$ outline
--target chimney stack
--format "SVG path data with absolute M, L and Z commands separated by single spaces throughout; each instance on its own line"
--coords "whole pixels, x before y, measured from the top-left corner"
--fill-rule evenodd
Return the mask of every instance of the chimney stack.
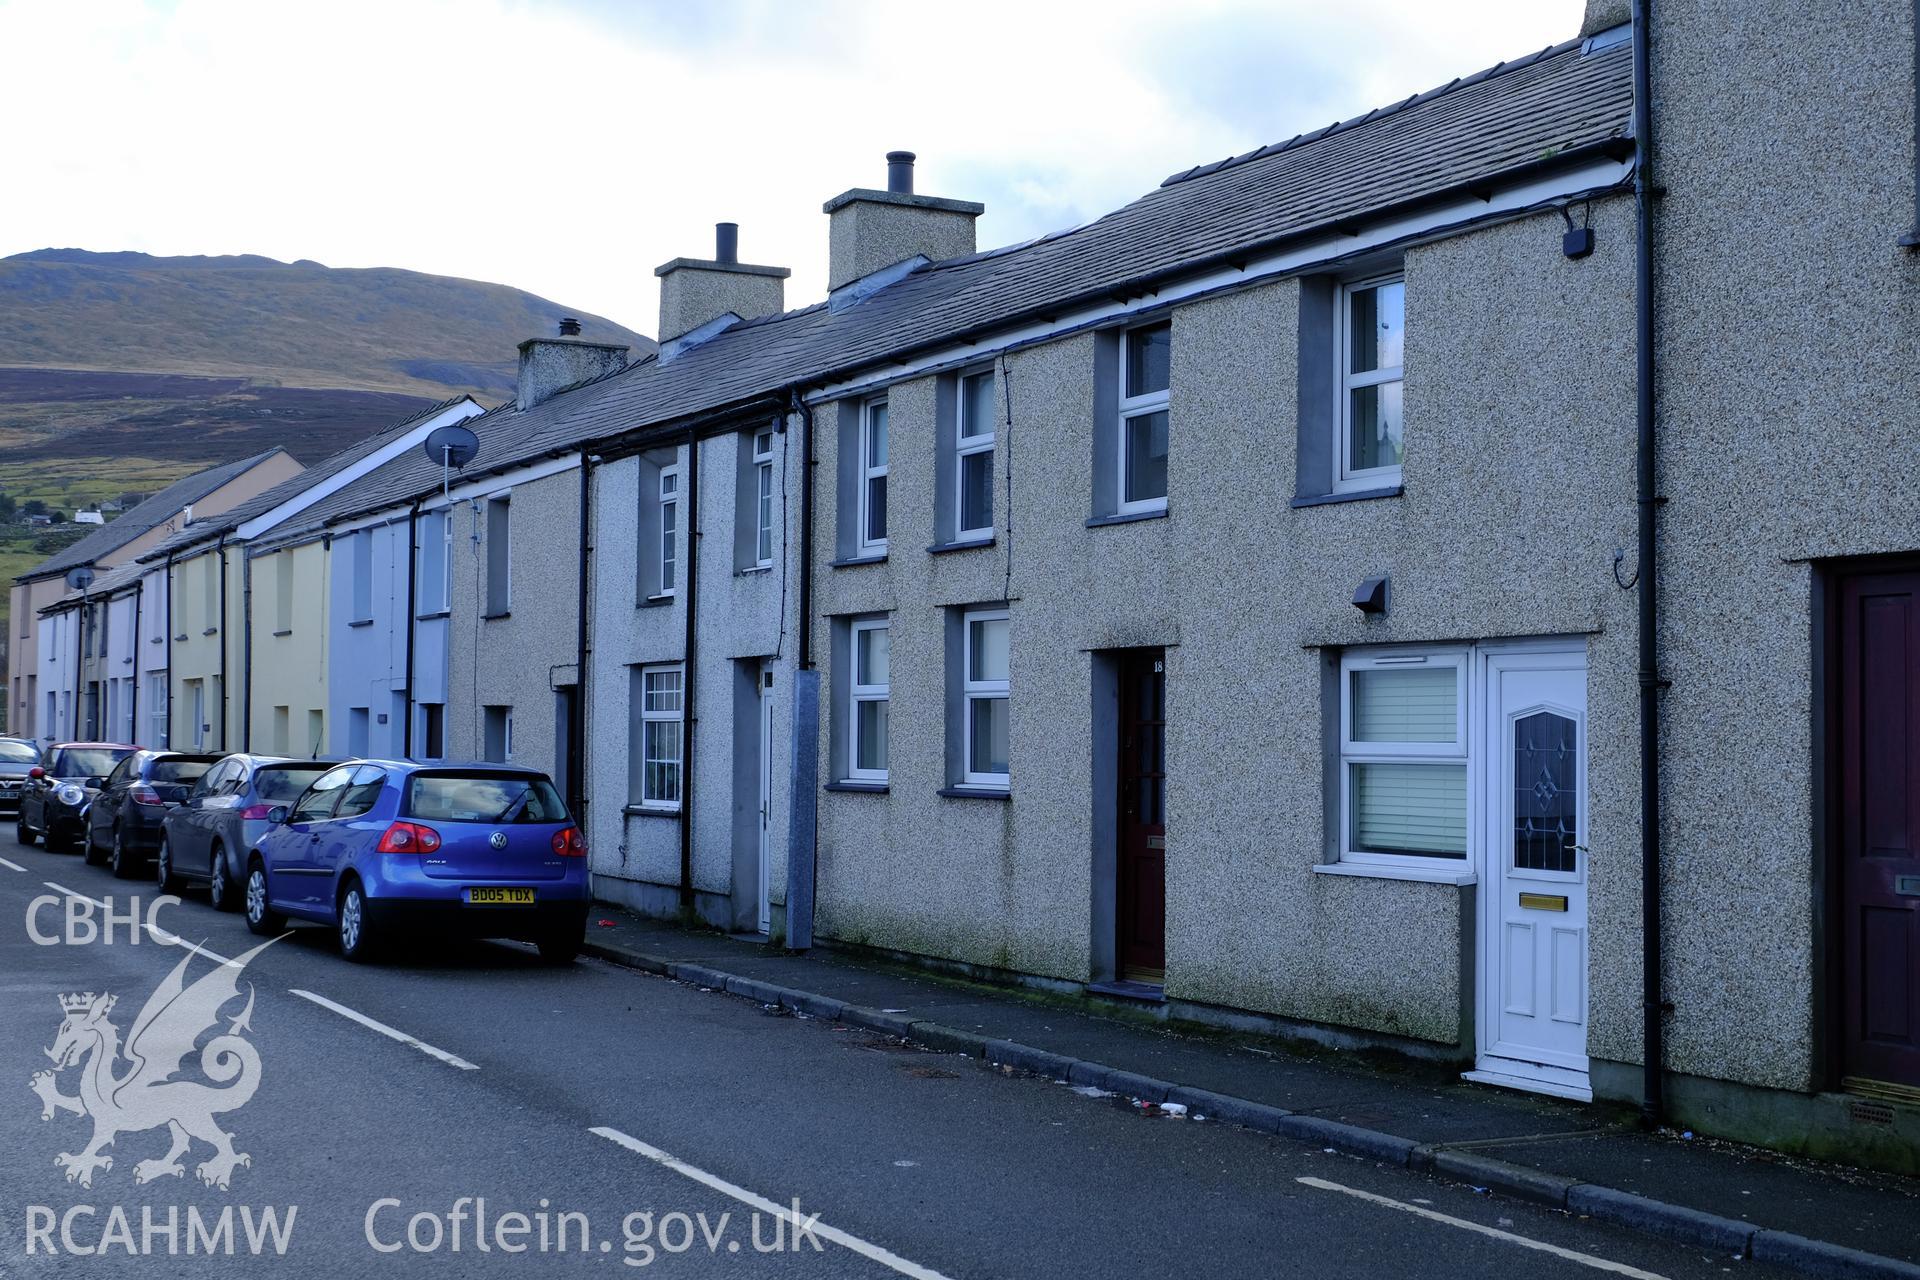
M 713 259 L 676 258 L 656 268 L 660 283 L 660 317 L 657 337 L 662 347 L 661 359 L 669 359 L 687 344 L 669 345 L 728 315 L 744 321 L 784 310 L 784 282 L 791 274 L 788 268 L 741 263 L 738 258 L 738 225 L 731 222 L 716 223 L 715 250 Z
M 983 204 L 915 194 L 913 173 L 916 154 L 906 151 L 887 152 L 887 190 L 851 189 L 826 202 L 822 210 L 830 216 L 830 257 L 828 286 L 830 293 L 881 271 L 923 257 L 934 261 L 967 255 L 975 252 L 975 220 L 984 210 Z
M 574 317 L 563 317 L 558 324 L 559 337 L 529 339 L 519 344 L 519 366 L 516 390 L 516 405 L 522 412 L 542 403 L 563 389 L 625 367 L 629 350 L 628 345 L 590 342 L 579 339 L 582 323 Z

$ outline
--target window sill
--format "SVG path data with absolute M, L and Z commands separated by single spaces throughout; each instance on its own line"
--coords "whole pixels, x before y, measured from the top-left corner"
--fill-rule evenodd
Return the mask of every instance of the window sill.
M 1090 518 L 1085 521 L 1085 528 L 1096 528 L 1166 518 L 1169 511 L 1163 507 L 1154 510 L 1099 516 Z
M 346 624 L 351 628 L 361 628 L 373 626 L 373 619 L 368 618 L 366 619 L 359 619 L 351 620 Z
M 1010 800 L 1010 788 L 978 785 L 961 785 L 940 788 L 937 794 L 944 798 L 995 800 L 1005 801 Z
M 995 536 L 989 536 L 965 539 L 931 545 L 927 549 L 928 553 L 936 555 L 975 549 L 990 548 L 995 545 Z
M 622 807 L 622 813 L 629 816 L 657 818 L 678 818 L 681 810 L 677 807 L 671 808 L 630 804 Z
M 416 621 L 425 621 L 443 619 L 450 616 L 450 612 L 447 608 L 433 611 L 418 613 L 415 616 Z
M 203 637 L 208 636 L 212 636 L 218 633 L 218 627 L 209 627 L 202 630 Z
M 484 621 L 502 620 L 511 617 L 510 609 L 496 612 L 489 612 L 482 615 Z
M 667 607 L 673 604 L 676 597 L 672 595 L 655 595 L 642 598 L 636 602 L 636 608 L 645 609 Z
M 829 567 L 836 568 L 852 567 L 882 563 L 886 561 L 888 555 L 884 552 L 860 555 L 838 559 L 829 562 Z
M 292 635 L 294 631 L 291 628 L 287 629 L 280 629 L 276 630 L 271 634 L 275 637 L 284 637 Z
M 825 783 L 823 789 L 830 792 L 881 794 L 888 794 L 890 790 L 889 784 L 885 782 L 846 780 Z
M 774 567 L 770 564 L 745 567 L 737 570 L 735 576 L 742 577 L 770 573 Z
M 1358 863 L 1317 864 L 1312 868 L 1315 874 L 1430 883 L 1460 886 L 1477 884 L 1477 874 L 1468 867 L 1424 867 Z
M 1402 496 L 1404 488 L 1401 484 L 1376 488 L 1296 497 L 1289 503 L 1294 509 L 1351 502 L 1390 498 Z

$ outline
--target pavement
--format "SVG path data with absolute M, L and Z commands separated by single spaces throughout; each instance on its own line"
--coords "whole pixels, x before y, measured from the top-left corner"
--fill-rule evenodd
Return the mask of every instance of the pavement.
M 0 838 L 0 1276 L 357 1276 L 611 1274 L 657 1267 L 672 1274 L 959 1277 L 1014 1276 L 1479 1276 L 1786 1277 L 1793 1269 L 1474 1187 L 1386 1152 L 1356 1152 L 1345 1130 L 1324 1141 L 1136 1105 L 1122 1092 L 950 1052 L 849 1017 L 806 1014 L 786 1003 L 714 994 L 709 968 L 682 981 L 636 970 L 643 952 L 549 968 L 524 945 L 417 941 L 378 966 L 345 963 L 324 930 L 298 926 L 263 949 L 238 916 L 212 912 L 201 895 L 159 902 L 151 888 Z M 594 929 L 597 942 L 699 948 L 713 966 L 779 965 L 783 978 L 843 982 L 876 1005 L 923 1014 L 904 1028 L 924 1039 L 934 1010 L 959 1034 L 995 1023 L 1035 1041 L 1057 1027 L 1085 1061 L 1135 1039 L 1160 1055 L 1130 1060 L 1174 1075 L 1244 1059 L 1306 1096 L 1313 1066 L 1013 1000 L 986 1001 L 964 989 L 628 922 Z M 128 1050 L 154 1056 L 148 1001 L 178 977 L 183 1017 L 210 974 L 233 989 L 182 1025 L 205 1028 L 163 1096 L 130 1085 L 132 1058 L 82 1088 L 99 1055 L 61 1067 L 50 1058 L 75 992 L 115 996 L 102 1015 Z M 168 1167 L 168 1118 L 197 1128 L 188 1101 L 224 1088 L 213 1117 L 237 1156 L 226 1163 L 197 1135 L 176 1170 Z M 127 1119 L 85 1181 L 70 1178 L 100 1115 Z M 78 1097 L 86 1115 L 46 1107 L 36 1093 Z M 102 933 L 103 904 L 143 922 Z M 903 981 L 917 984 L 911 1004 L 892 1003 Z
M 750 998 L 892 1030 L 923 1044 L 1080 1083 L 1097 1084 L 1143 1102 L 1187 1104 L 1192 1111 L 1428 1171 L 1501 1197 L 1524 1199 L 1824 1275 L 1920 1275 L 1920 1180 L 1812 1161 L 1674 1130 L 1646 1133 L 1630 1113 L 1469 1084 L 1449 1069 L 1257 1036 L 1169 1025 L 1115 1003 L 987 986 L 824 949 L 798 955 L 751 940 L 602 909 L 589 929 L 589 948 L 604 958 Z

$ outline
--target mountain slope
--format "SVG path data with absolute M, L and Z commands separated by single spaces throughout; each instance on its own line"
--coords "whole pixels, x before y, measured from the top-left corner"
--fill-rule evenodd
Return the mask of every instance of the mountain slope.
M 562 313 L 581 318 L 588 338 L 629 343 L 638 355 L 652 344 L 629 329 L 510 287 L 389 268 L 339 269 L 304 260 L 289 264 L 257 256 L 160 258 L 144 254 L 48 249 L 0 259 L 0 366 L 157 373 L 237 375 L 284 386 L 392 391 L 437 398 L 459 389 L 499 398 L 511 391 L 516 342 L 551 331 Z

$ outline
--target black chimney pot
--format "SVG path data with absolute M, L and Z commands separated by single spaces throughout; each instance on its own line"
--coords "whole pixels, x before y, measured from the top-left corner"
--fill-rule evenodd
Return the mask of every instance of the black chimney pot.
M 559 336 L 568 337 L 578 336 L 581 332 L 581 323 L 578 319 L 571 317 L 564 317 L 559 320 L 558 328 Z
M 888 167 L 888 191 L 892 193 L 913 194 L 913 174 L 916 155 L 910 151 L 900 150 L 889 152 L 886 156 Z
M 716 261 L 725 264 L 733 264 L 738 262 L 738 224 L 731 222 L 721 222 L 716 224 Z

